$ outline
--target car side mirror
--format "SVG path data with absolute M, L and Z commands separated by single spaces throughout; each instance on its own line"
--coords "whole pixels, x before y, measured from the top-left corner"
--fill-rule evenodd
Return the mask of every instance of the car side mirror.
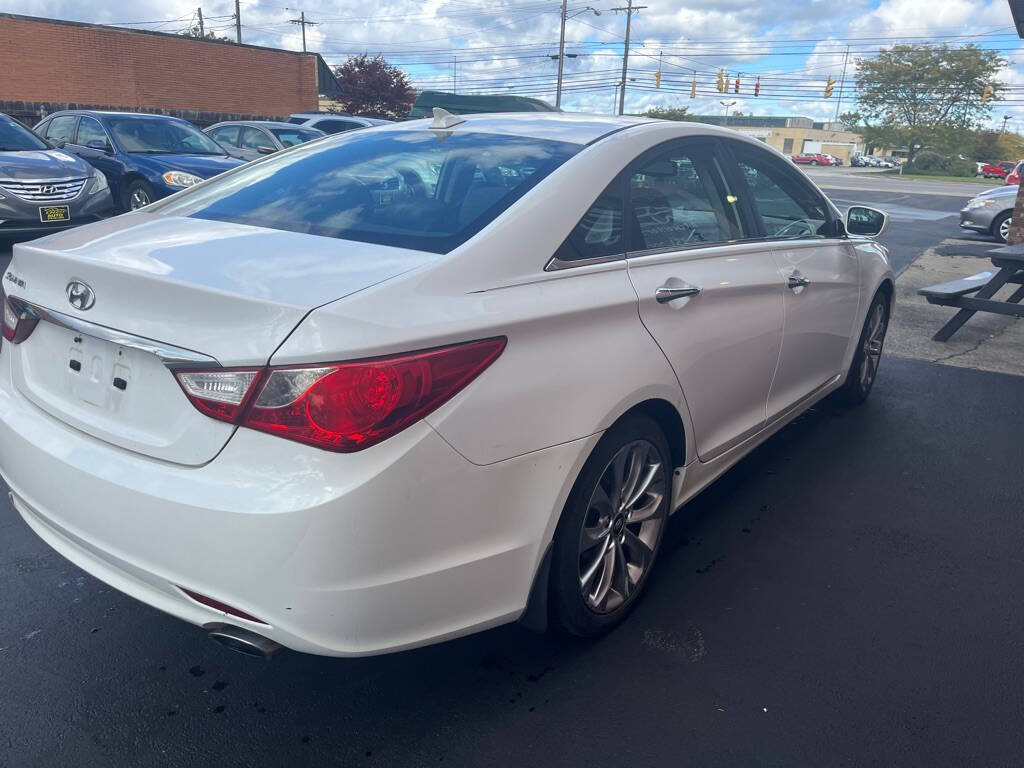
M 887 229 L 888 215 L 876 209 L 864 206 L 851 206 L 848 210 L 846 216 L 846 230 L 851 235 L 874 237 L 880 236 Z
M 92 140 L 87 142 L 85 146 L 88 148 L 104 152 L 105 153 L 109 153 L 113 150 L 108 142 L 100 140 Z
M 277 150 L 274 148 L 269 146 L 261 145 L 256 148 L 257 152 L 263 155 L 267 155 L 275 153 Z
M 51 140 L 51 142 L 56 149 L 63 149 L 67 143 L 65 140 Z

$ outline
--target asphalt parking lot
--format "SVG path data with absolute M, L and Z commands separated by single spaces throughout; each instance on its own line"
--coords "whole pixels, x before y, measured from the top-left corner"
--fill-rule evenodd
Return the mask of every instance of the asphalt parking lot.
M 1024 759 L 1021 583 L 1024 491 L 1019 455 L 1024 413 L 1020 378 L 888 358 L 869 404 L 849 412 L 824 403 L 781 432 L 676 516 L 649 594 L 628 621 L 605 638 L 589 644 L 533 635 L 514 626 L 404 654 L 357 660 L 324 659 L 284 652 L 269 663 L 234 655 L 209 641 L 198 631 L 105 587 L 45 548 L 5 502 L 0 509 L 0 574 L 4 604 L 0 643 L 0 765 L 21 768 L 67 766 L 366 766 L 873 765 L 1014 765 Z
M 208 641 L 200 631 L 132 600 L 80 571 L 40 542 L 3 498 L 0 508 L 0 768 L 183 766 L 408 766 L 837 765 L 1007 766 L 1024 764 L 1024 613 L 1019 609 L 1024 561 L 1024 480 L 1018 448 L 1024 429 L 1024 379 L 887 356 L 869 403 L 851 411 L 824 402 L 771 439 L 675 516 L 648 594 L 627 622 L 597 642 L 583 643 L 508 627 L 436 646 L 384 657 L 339 661 L 284 652 L 268 663 L 238 656 Z M 834 199 L 893 206 L 895 224 L 885 239 L 899 271 L 926 248 L 989 249 L 991 241 L 958 237 L 953 216 L 963 199 L 896 192 L 829 190 Z

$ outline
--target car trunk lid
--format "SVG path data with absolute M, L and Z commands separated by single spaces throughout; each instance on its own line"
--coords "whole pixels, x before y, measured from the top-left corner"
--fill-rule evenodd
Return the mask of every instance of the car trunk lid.
M 98 439 L 154 458 L 189 465 L 200 465 L 215 457 L 235 428 L 200 414 L 186 399 L 169 368 L 178 365 L 261 366 L 311 309 L 390 278 L 422 263 L 430 254 L 236 224 L 139 212 L 17 246 L 3 285 L 7 294 L 42 309 L 43 320 L 23 343 L 3 346 L 11 354 L 14 384 L 23 395 L 52 416 Z M 85 285 L 95 301 L 87 310 L 75 307 L 67 293 L 73 283 L 77 295 Z

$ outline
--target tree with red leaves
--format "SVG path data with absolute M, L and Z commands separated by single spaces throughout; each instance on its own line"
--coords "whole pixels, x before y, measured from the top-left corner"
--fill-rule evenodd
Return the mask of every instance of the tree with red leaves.
M 342 90 L 341 102 L 343 110 L 354 115 L 395 120 L 408 117 L 415 99 L 415 95 L 406 73 L 399 68 L 390 64 L 381 56 L 371 57 L 363 54 L 351 57 L 344 63 L 335 68 L 335 73 Z

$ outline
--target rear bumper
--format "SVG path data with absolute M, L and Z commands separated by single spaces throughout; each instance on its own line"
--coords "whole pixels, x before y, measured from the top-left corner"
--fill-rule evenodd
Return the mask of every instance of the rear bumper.
M 37 534 L 73 563 L 119 590 L 195 625 L 229 623 L 249 629 L 297 651 L 338 656 L 367 655 L 417 646 L 515 620 L 524 610 L 535 573 L 574 476 L 597 436 L 487 466 L 471 465 L 423 421 L 367 451 L 346 455 L 333 454 L 241 428 L 217 458 L 205 466 L 190 468 L 157 461 L 116 448 L 67 427 L 40 410 L 11 388 L 10 357 L 0 352 L 0 472 L 11 490 L 15 507 Z M 190 600 L 178 586 L 217 599 L 266 622 L 249 622 Z

